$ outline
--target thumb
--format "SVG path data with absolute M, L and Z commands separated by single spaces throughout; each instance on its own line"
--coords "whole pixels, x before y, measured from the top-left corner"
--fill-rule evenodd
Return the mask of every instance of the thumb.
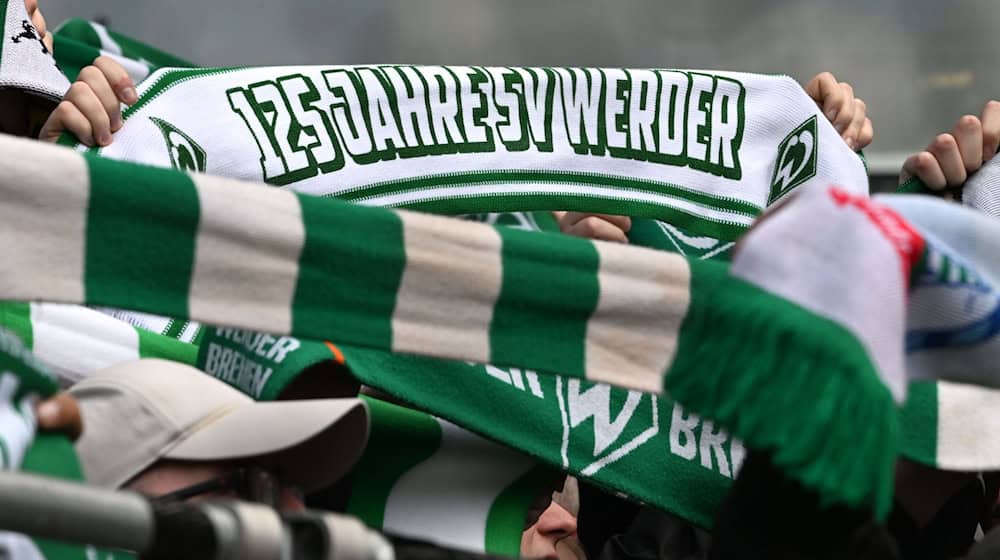
M 64 392 L 42 402 L 36 407 L 36 415 L 38 419 L 38 425 L 41 430 L 65 432 L 72 439 L 77 439 L 81 434 L 83 429 L 82 418 L 78 404 L 75 398 L 69 394 Z

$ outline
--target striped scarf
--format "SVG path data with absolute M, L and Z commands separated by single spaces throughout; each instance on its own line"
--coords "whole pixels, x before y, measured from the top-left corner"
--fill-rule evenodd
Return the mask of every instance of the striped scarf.
M 60 70 L 71 80 L 76 80 L 81 69 L 91 64 L 99 56 L 106 56 L 114 59 L 124 68 L 135 83 L 141 82 L 155 69 L 166 66 L 178 68 L 193 67 L 192 63 L 150 46 L 112 30 L 99 23 L 76 18 L 72 18 L 63 22 L 53 32 L 55 57 Z
M 993 438 L 977 435 L 990 433 L 997 424 L 996 405 L 1000 396 L 995 382 L 982 384 L 983 379 L 996 380 L 995 357 L 1000 349 L 1000 301 L 996 293 L 1000 271 L 996 256 L 1000 251 L 1000 220 L 990 214 L 995 200 L 982 185 L 988 182 L 995 163 L 986 167 L 968 183 L 963 202 L 977 211 L 953 204 L 934 203 L 923 197 L 892 197 L 891 205 L 950 250 L 942 255 L 929 254 L 924 274 L 918 277 L 911 297 L 909 319 L 911 325 L 906 340 L 914 375 L 921 380 L 911 385 L 911 393 L 902 414 L 907 430 L 901 451 L 910 458 L 940 469 L 962 471 L 992 471 L 1000 468 L 1000 448 Z M 934 381 L 938 377 L 950 381 Z
M 715 254 L 717 248 L 727 248 L 731 246 L 732 242 L 721 243 L 716 241 L 714 242 L 709 238 L 702 236 L 697 236 L 685 235 L 685 230 L 673 224 L 667 224 L 663 222 L 636 222 L 640 226 L 635 228 L 637 233 L 641 233 L 640 230 L 649 229 L 657 236 L 662 235 L 672 244 L 667 246 L 676 246 L 676 250 L 689 253 L 693 252 L 692 249 L 698 250 L 709 255 Z M 909 411 L 914 407 L 914 402 L 931 402 L 931 399 L 924 399 L 914 398 L 907 402 L 907 414 L 903 417 L 907 419 L 907 424 L 914 423 L 912 424 L 924 427 L 918 431 L 922 434 L 940 435 L 936 440 L 945 441 L 951 440 L 956 438 L 947 436 L 949 432 L 944 425 L 946 422 L 943 415 L 941 428 L 939 430 L 935 424 L 935 429 L 931 429 L 932 424 L 927 422 L 914 422 L 909 419 L 920 417 L 925 420 L 929 417 L 936 418 L 937 409 L 932 410 L 934 414 L 930 416 L 926 415 L 918 415 L 910 414 Z M 74 39 L 81 38 L 88 38 L 90 43 L 94 46 L 99 46 L 103 48 L 105 43 L 118 43 L 125 45 L 124 39 L 119 36 L 112 37 L 113 34 L 109 34 L 106 32 L 102 34 L 100 29 L 95 29 L 95 26 L 81 22 L 76 22 L 80 25 L 75 26 L 73 35 Z M 151 333 L 145 333 L 145 336 L 139 336 L 137 340 L 146 341 L 145 350 L 139 349 L 139 344 L 135 344 L 129 341 L 136 339 L 136 335 L 127 333 L 121 338 L 124 342 L 124 347 L 132 349 L 124 354 L 133 355 L 155 355 L 150 353 L 156 347 L 152 347 L 148 341 L 155 338 L 148 335 Z M 65 315 L 73 309 L 72 306 L 61 306 L 49 304 L 32 304 L 32 312 L 38 312 L 35 307 L 40 307 L 51 306 L 53 312 L 47 313 L 38 313 L 39 317 L 43 316 L 51 318 L 59 318 Z M 922 437 L 913 438 L 908 436 L 905 440 L 904 452 L 909 452 L 910 448 L 923 450 L 934 447 L 928 443 L 928 438 Z M 62 329 L 44 328 L 50 325 L 55 325 L 55 322 L 49 321 L 48 323 L 39 321 L 39 325 L 43 327 L 39 330 L 43 333 L 42 340 L 58 340 L 54 337 L 44 334 L 48 332 L 57 332 L 66 333 L 66 329 Z M 389 67 L 382 67 L 373 71 L 384 78 L 395 71 L 402 75 L 406 73 L 406 71 Z M 943 452 L 938 454 L 938 457 L 947 456 L 951 456 L 962 457 L 965 462 L 963 464 L 968 465 L 969 452 L 965 450 L 961 452 L 956 452 L 954 447 L 952 453 Z M 946 398 L 941 396 L 942 401 L 942 405 L 947 410 L 956 410 L 961 407 L 952 406 L 947 408 L 946 402 L 968 402 L 968 398 L 956 401 L 954 396 Z M 945 388 L 945 390 L 939 391 L 935 391 L 934 394 L 938 394 L 955 395 L 961 393 L 953 391 L 949 392 L 946 388 L 955 385 L 942 382 L 938 385 Z M 145 332 L 141 329 L 134 329 L 126 326 L 117 328 L 120 331 L 127 332 L 137 331 L 140 335 Z M 980 464 L 980 468 L 989 468 L 988 463 L 993 465 L 995 469 L 996 459 L 990 459 L 984 463 L 980 461 L 976 464 Z M 556 74 L 539 71 L 539 73 L 545 73 L 549 76 L 558 79 L 566 78 L 567 74 L 555 72 Z M 134 146 L 130 155 L 124 157 L 143 157 L 143 150 L 135 151 Z M 178 94 L 167 91 L 175 86 L 171 86 L 157 93 L 162 95 L 165 91 L 167 97 Z M 946 465 L 955 463 L 949 463 L 947 459 L 940 460 L 936 463 L 932 462 L 930 464 Z M 354 115 L 358 118 L 371 124 L 369 116 L 367 121 L 364 115 Z M 355 69 L 351 72 L 356 76 L 367 71 Z M 408 75 L 412 76 L 418 76 L 424 72 L 424 70 L 419 70 Z M 519 74 L 523 76 L 527 75 L 524 69 L 520 69 L 514 73 Z M 56 349 L 58 346 L 51 344 L 47 346 L 43 344 L 43 348 Z M 966 418 L 966 422 L 975 418 L 981 418 L 983 415 L 973 415 L 973 418 Z M 169 161 L 160 162 L 169 164 L 174 163 L 174 159 L 172 155 Z M 782 146 L 786 149 L 789 142 L 787 137 Z M 398 111 L 401 105 L 392 105 L 394 111 Z M 776 177 L 778 168 L 780 167 L 780 161 L 775 164 Z M 650 235 L 641 235 L 642 241 L 645 241 Z M 919 387 L 926 386 L 925 384 L 919 384 L 917 393 L 922 394 Z M 647 103 L 643 99 L 636 102 L 640 105 Z M 444 184 L 457 184 L 453 181 L 443 181 Z M 440 209 L 448 210 L 447 204 L 436 209 Z M 492 98 L 494 103 L 501 102 L 499 98 Z M 486 71 L 492 77 L 496 75 L 491 71 Z M 642 80 L 634 81 L 630 83 L 642 83 Z M 362 87 L 360 91 L 364 92 L 369 91 Z M 53 355 L 58 357 L 59 352 L 55 351 Z M 978 390 L 988 392 L 989 390 L 975 388 Z M 675 221 L 679 221 L 676 214 L 674 214 Z M 395 103 L 395 99 L 390 99 L 390 103 Z M 635 74 L 635 71 L 626 71 L 631 74 Z M 913 430 L 907 432 L 911 437 Z M 450 70 L 454 72 L 462 69 L 453 69 Z M 526 72 L 535 75 L 531 70 Z M 456 121 L 460 126 L 462 121 Z M 80 308 L 76 308 L 77 310 L 86 311 Z M 647 225 L 651 227 L 646 228 L 642 227 Z M 391 202 L 391 197 L 386 200 Z M 636 240 L 635 234 L 632 241 Z M 660 80 L 664 74 L 660 74 Z M 561 87 L 565 88 L 565 82 Z M 709 513 L 706 515 L 712 515 L 708 509 Z M 167 145 L 171 146 L 168 140 Z M 661 86 L 663 82 L 658 82 Z M 522 97 L 521 102 L 525 102 Z M 293 120 L 297 117 L 293 115 Z M 200 147 L 195 143 L 195 147 Z M 634 117 L 635 113 L 630 114 Z M 64 53 L 66 49 L 62 49 Z M 626 103 L 630 102 L 626 99 Z M 369 129 L 369 133 L 373 132 Z M 661 234 L 659 230 L 663 230 Z M 910 442 L 918 442 L 912 444 Z M 653 144 L 657 143 L 654 140 Z M 691 244 L 692 240 L 695 243 Z M 293 189 L 295 187 L 293 182 Z M 499 92 L 499 89 L 495 91 Z
M 33 408 L 38 400 L 53 395 L 57 389 L 55 377 L 25 346 L 17 336 L 6 330 L 0 328 L 0 477 L 4 470 L 19 470 L 77 481 L 83 480 L 81 469 L 71 442 L 64 434 L 36 432 L 37 424 Z M 43 539 L 33 539 L 21 534 L 0 531 L 0 556 L 17 560 L 82 560 L 97 557 L 112 559 L 119 558 L 131 558 L 129 554 L 118 551 L 99 551 L 93 547 L 74 545 Z
M 730 276 L 724 265 L 659 252 L 353 205 L 215 178 L 113 162 L 24 141 L 0 140 L 3 205 L 0 235 L 10 253 L 0 290 L 4 298 L 109 305 L 248 329 L 394 351 L 528 368 L 655 393 L 668 392 L 687 407 L 720 421 L 752 446 L 777 449 L 777 460 L 799 479 L 837 501 L 888 509 L 897 422 L 891 396 L 903 387 L 903 304 L 910 265 L 921 255 L 922 240 L 890 211 L 840 190 L 812 189 L 749 236 L 733 268 L 744 280 Z M 783 230 L 811 212 L 835 229 L 795 232 L 818 246 L 835 234 L 860 248 L 877 248 L 875 264 L 886 290 L 852 290 L 850 281 L 832 285 L 833 293 L 775 291 L 769 276 L 753 269 L 778 270 L 767 232 Z M 815 303 L 816 298 L 836 299 L 845 292 L 857 296 L 855 311 L 875 301 L 886 311 L 873 325 Z M 841 275 L 848 275 L 853 251 L 842 251 Z

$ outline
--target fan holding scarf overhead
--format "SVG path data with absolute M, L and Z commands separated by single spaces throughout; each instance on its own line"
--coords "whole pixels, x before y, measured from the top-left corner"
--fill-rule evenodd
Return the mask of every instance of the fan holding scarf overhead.
M 737 257 L 734 279 L 719 265 L 640 249 L 491 228 L 422 215 L 361 207 L 203 176 L 145 169 L 21 141 L 3 140 L 5 209 L 1 236 L 11 249 L 11 268 L 4 274 L 4 297 L 120 306 L 313 339 L 330 339 L 371 348 L 493 362 L 660 392 L 660 386 L 697 411 L 708 411 L 755 447 L 775 450 L 775 462 L 831 503 L 861 504 L 884 513 L 890 497 L 896 416 L 892 395 L 901 399 L 906 379 L 903 367 L 904 297 L 912 269 L 928 278 L 927 321 L 956 311 L 948 299 L 935 299 L 933 287 L 942 265 L 962 270 L 968 290 L 978 292 L 995 281 L 933 237 L 921 235 L 888 207 L 839 189 L 809 189 L 748 237 Z M 520 273 L 548 262 L 562 295 L 538 294 L 519 286 Z M 299 208 L 296 214 L 272 215 L 273 231 L 262 238 L 224 216 L 256 217 L 263 207 Z M 486 303 L 493 319 L 468 315 L 460 331 L 436 309 Z M 996 222 L 966 211 L 953 225 L 995 239 Z M 152 258 L 164 233 L 172 233 L 190 251 L 173 259 Z M 529 330 L 495 319 L 511 313 L 546 319 L 554 328 Z M 644 346 L 615 345 L 620 330 L 663 334 Z M 449 257 L 446 267 L 425 246 L 441 245 L 467 251 L 468 267 Z M 125 235 L 119 235 L 123 204 L 149 217 Z M 788 254 L 775 255 L 768 241 L 793 235 L 800 240 Z M 55 182 L 34 175 L 30 160 L 62 171 Z M 842 280 L 875 269 L 880 282 L 862 287 Z M 973 361 L 963 374 L 979 383 L 990 383 L 990 373 Z M 352 299 L 338 298 L 329 288 L 346 285 L 367 286 Z M 911 374 L 938 375 L 929 361 L 910 363 Z M 367 241 L 362 246 L 336 232 L 345 225 Z M 492 268 L 501 282 L 497 288 L 476 280 Z M 56 219 L 61 228 L 40 228 L 39 210 Z M 295 278 L 293 284 L 260 283 L 261 273 L 272 279 Z M 942 349 L 917 347 L 914 356 L 932 356 Z M 180 202 L 166 209 L 155 201 L 168 195 Z M 273 252 L 274 242 L 304 249 Z M 144 195 L 137 201 L 135 177 L 141 176 Z M 457 289 L 442 294 L 436 287 L 443 281 Z M 851 250 L 839 251 L 828 243 L 832 237 Z M 676 341 L 669 355 L 659 353 L 669 340 Z M 822 230 L 801 225 L 818 217 Z M 633 284 L 617 284 L 615 277 L 636 278 Z M 136 261 L 144 263 L 141 275 L 133 273 Z M 876 301 L 883 313 L 867 314 Z M 828 276 L 825 285 L 805 280 Z M 987 349 L 993 338 L 975 342 Z M 304 238 L 279 233 L 299 231 Z M 991 287 L 983 297 L 996 299 Z M 380 305 L 390 297 L 396 306 Z
M 337 193 L 373 204 L 400 205 L 447 212 L 559 209 L 574 201 L 579 210 L 597 209 L 660 218 L 692 235 L 730 244 L 762 208 L 789 190 L 811 183 L 836 182 L 866 191 L 863 167 L 792 80 L 738 74 L 671 71 L 574 69 L 486 69 L 447 67 L 332 68 L 206 72 L 160 71 L 141 86 L 141 99 L 125 116 L 125 125 L 108 150 L 126 146 L 155 148 L 159 162 L 137 153 L 120 157 L 157 164 L 269 180 L 309 192 L 308 184 L 335 186 Z M 185 88 L 223 102 L 222 112 L 206 106 L 198 117 L 202 129 L 230 130 L 241 135 L 250 156 L 223 154 L 240 143 L 216 137 L 227 148 L 220 150 L 170 111 L 186 112 Z M 211 78 L 234 79 L 216 96 L 204 94 Z M 337 97 L 326 113 L 311 96 L 312 91 Z M 149 112 L 173 98 L 176 109 L 154 115 Z M 213 117 L 228 117 L 235 127 L 218 126 Z M 563 360 L 570 374 L 574 352 L 568 352 Z M 241 160 L 253 163 L 242 171 L 231 165 Z M 131 129 L 146 138 L 127 139 Z M 267 128 L 287 124 L 288 131 Z M 420 167 L 420 177 L 406 171 Z M 490 146 L 497 152 L 476 152 Z M 517 246 L 516 237 L 503 246 Z
M 115 148 L 146 146 L 148 154 L 132 153 L 120 157 L 148 162 L 154 151 L 165 157 L 159 165 L 202 164 L 210 172 L 218 161 L 250 161 L 252 166 L 215 170 L 239 176 L 245 174 L 279 182 L 294 179 L 292 170 L 275 176 L 262 175 L 284 156 L 293 167 L 315 159 L 316 174 L 288 184 L 307 192 L 311 185 L 343 185 L 344 180 L 368 181 L 338 193 L 374 204 L 400 204 L 458 212 L 564 206 L 545 198 L 575 198 L 582 209 L 594 204 L 617 204 L 622 193 L 633 199 L 627 205 L 728 245 L 770 199 L 809 180 L 832 182 L 832 177 L 814 178 L 842 167 L 837 183 L 865 186 L 863 167 L 798 87 L 788 79 L 746 76 L 754 85 L 743 85 L 742 77 L 671 71 L 609 71 L 566 69 L 486 69 L 393 67 L 310 69 L 317 77 L 296 78 L 292 69 L 265 69 L 241 71 L 163 71 L 143 84 L 145 101 L 129 111 L 155 111 L 156 104 L 194 92 L 204 99 L 211 80 L 247 81 L 248 85 L 269 82 L 262 77 L 241 77 L 244 72 L 275 75 L 274 88 L 263 86 L 236 91 L 230 85 L 221 90 L 225 113 L 206 106 L 199 118 L 201 129 L 233 130 L 233 138 L 217 138 L 217 148 L 172 114 L 143 118 L 142 113 L 126 112 L 126 127 L 101 154 L 115 156 Z M 273 158 L 261 167 L 261 151 L 294 140 L 261 128 L 257 108 L 232 109 L 247 100 L 255 102 L 278 91 L 280 104 L 264 103 L 289 121 L 289 134 L 300 127 L 294 141 L 313 139 L 312 149 Z M 633 83 L 646 94 L 629 134 L 608 134 L 607 122 L 625 116 L 624 103 L 603 105 L 609 83 L 604 74 L 617 76 L 616 84 Z M 329 114 L 311 110 L 298 117 L 287 104 L 303 101 L 287 94 L 290 88 L 338 82 L 339 100 L 359 100 Z M 497 153 L 472 152 L 468 142 L 438 145 L 438 137 L 464 140 L 486 131 Z M 778 108 L 786 97 L 800 102 L 802 123 L 776 122 L 768 114 L 789 115 Z M 365 154 L 350 154 L 367 146 L 400 149 L 392 160 L 373 160 Z M 433 167 L 452 165 L 431 176 L 406 179 L 415 163 L 423 160 Z M 508 110 L 506 120 L 485 127 L 476 112 Z M 127 140 L 129 127 L 155 125 L 147 140 Z M 630 156 L 613 144 L 623 142 L 645 146 L 649 161 L 637 150 Z M 247 156 L 215 155 L 241 145 L 254 149 Z M 333 141 L 344 143 L 344 167 L 340 169 Z M 345 138 L 345 124 L 361 123 L 357 137 Z M 464 80 L 479 79 L 476 96 L 463 89 Z M 658 122 L 640 123 L 661 107 L 666 108 Z M 689 130 L 681 124 L 688 115 L 703 122 Z M 427 89 L 439 88 L 439 98 L 451 103 L 435 104 Z M 771 145 L 741 156 L 742 146 Z M 844 165 L 825 162 L 824 153 L 832 157 L 839 153 Z M 675 181 L 662 180 L 668 170 L 683 176 Z M 773 136 L 770 142 L 750 136 L 750 132 Z M 408 84 L 412 89 L 410 100 L 399 97 Z M 743 133 L 744 123 L 764 122 L 771 130 L 753 124 Z M 229 125 L 209 122 L 213 118 L 228 118 Z M 745 96 L 760 94 L 765 101 L 757 103 Z M 578 153 L 582 141 L 589 144 L 588 153 Z M 813 150 L 820 142 L 830 145 L 829 150 Z M 362 104 L 359 91 L 373 100 Z M 379 177 L 380 169 L 396 175 Z M 402 116 L 410 116 L 409 131 Z
M 865 188 L 857 181 L 860 162 L 837 156 L 832 143 L 838 136 L 821 118 L 802 110 L 805 97 L 785 79 L 761 86 L 758 77 L 720 73 L 554 69 L 487 69 L 386 67 L 288 70 L 232 82 L 224 91 L 230 117 L 240 118 L 236 129 L 254 141 L 253 172 L 293 185 L 322 177 L 340 193 L 370 204 L 387 204 L 450 212 L 571 208 L 567 201 L 583 211 L 596 204 L 606 211 L 658 217 L 683 229 L 682 234 L 730 243 L 759 210 L 791 189 L 825 181 Z M 216 77 L 243 78 L 232 73 L 205 74 L 165 71 L 150 80 L 162 88 L 141 90 L 148 103 L 126 114 L 126 126 L 104 154 L 113 156 L 117 145 L 156 147 L 158 164 L 220 173 L 242 157 L 228 157 L 209 145 L 204 136 L 173 116 L 152 115 L 156 103 L 185 98 L 181 88 Z M 773 126 L 770 142 L 753 138 L 760 114 L 748 117 L 754 94 L 761 93 L 780 108 L 788 96 L 795 99 L 803 122 L 782 122 Z M 672 114 L 703 121 L 693 127 L 664 127 L 662 119 L 647 122 L 649 109 L 663 105 L 665 88 Z M 340 107 L 325 114 L 310 96 L 328 93 L 342 100 Z M 640 96 L 634 107 L 623 102 L 621 110 L 607 94 L 613 90 Z M 399 176 L 403 164 L 433 173 L 410 181 Z M 400 107 L 401 90 L 421 102 L 426 108 Z M 766 156 L 743 155 L 742 150 L 768 145 Z M 504 249 L 518 246 L 518 236 L 501 236 Z M 504 158 L 474 151 L 490 143 Z M 492 162 L 493 171 L 477 175 L 482 160 Z M 678 171 L 679 179 L 663 180 L 662 169 Z M 695 91 L 696 103 L 678 103 L 682 90 L 687 101 Z M 750 124 L 733 127 L 735 115 Z M 138 152 L 120 157 L 145 161 Z M 509 160 L 521 169 L 499 168 Z M 427 91 L 436 87 L 438 106 Z M 415 89 L 417 83 L 426 89 L 421 99 Z M 735 178 L 739 159 L 739 173 L 756 179 Z M 135 139 L 127 140 L 130 128 L 137 130 Z M 341 88 L 339 93 L 329 87 L 330 79 Z M 277 129 L 287 116 L 287 131 Z M 335 170 L 339 152 L 344 167 Z M 739 138 L 740 149 L 727 152 Z M 400 114 L 409 115 L 409 131 Z M 812 152 L 806 146 L 830 148 Z M 352 185 L 352 176 L 365 182 Z M 615 274 L 598 283 L 603 287 Z M 530 102 L 525 90 L 536 94 Z M 257 325 L 262 331 L 277 327 Z

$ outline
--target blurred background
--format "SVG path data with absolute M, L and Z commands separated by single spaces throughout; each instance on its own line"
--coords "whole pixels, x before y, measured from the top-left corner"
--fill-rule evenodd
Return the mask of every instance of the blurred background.
M 853 85 L 857 96 L 865 100 L 875 126 L 875 141 L 866 152 L 871 170 L 883 185 L 893 181 L 905 156 L 926 146 L 937 133 L 948 130 L 963 113 L 979 114 L 988 98 L 1000 98 L 1000 73 L 995 63 L 1000 46 L 1000 1 L 992 0 L 650 0 L 210 0 L 137 1 L 133 0 L 40 0 L 41 7 L 51 27 L 69 17 L 99 18 L 115 29 L 205 66 L 384 63 L 698 68 L 787 74 L 803 82 L 825 69 Z

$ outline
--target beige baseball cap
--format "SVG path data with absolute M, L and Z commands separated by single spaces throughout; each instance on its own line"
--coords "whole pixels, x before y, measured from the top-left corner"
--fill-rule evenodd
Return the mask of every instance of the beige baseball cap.
M 274 470 L 287 482 L 307 491 L 328 486 L 349 470 L 361 455 L 368 438 L 368 408 L 362 400 L 351 398 L 258 402 L 198 369 L 179 363 L 155 359 L 144 359 L 107 368 L 76 384 L 68 390 L 79 402 L 84 425 L 83 433 L 76 445 L 86 480 L 101 487 L 118 488 L 160 459 L 195 461 L 227 461 L 253 458 L 255 464 Z

